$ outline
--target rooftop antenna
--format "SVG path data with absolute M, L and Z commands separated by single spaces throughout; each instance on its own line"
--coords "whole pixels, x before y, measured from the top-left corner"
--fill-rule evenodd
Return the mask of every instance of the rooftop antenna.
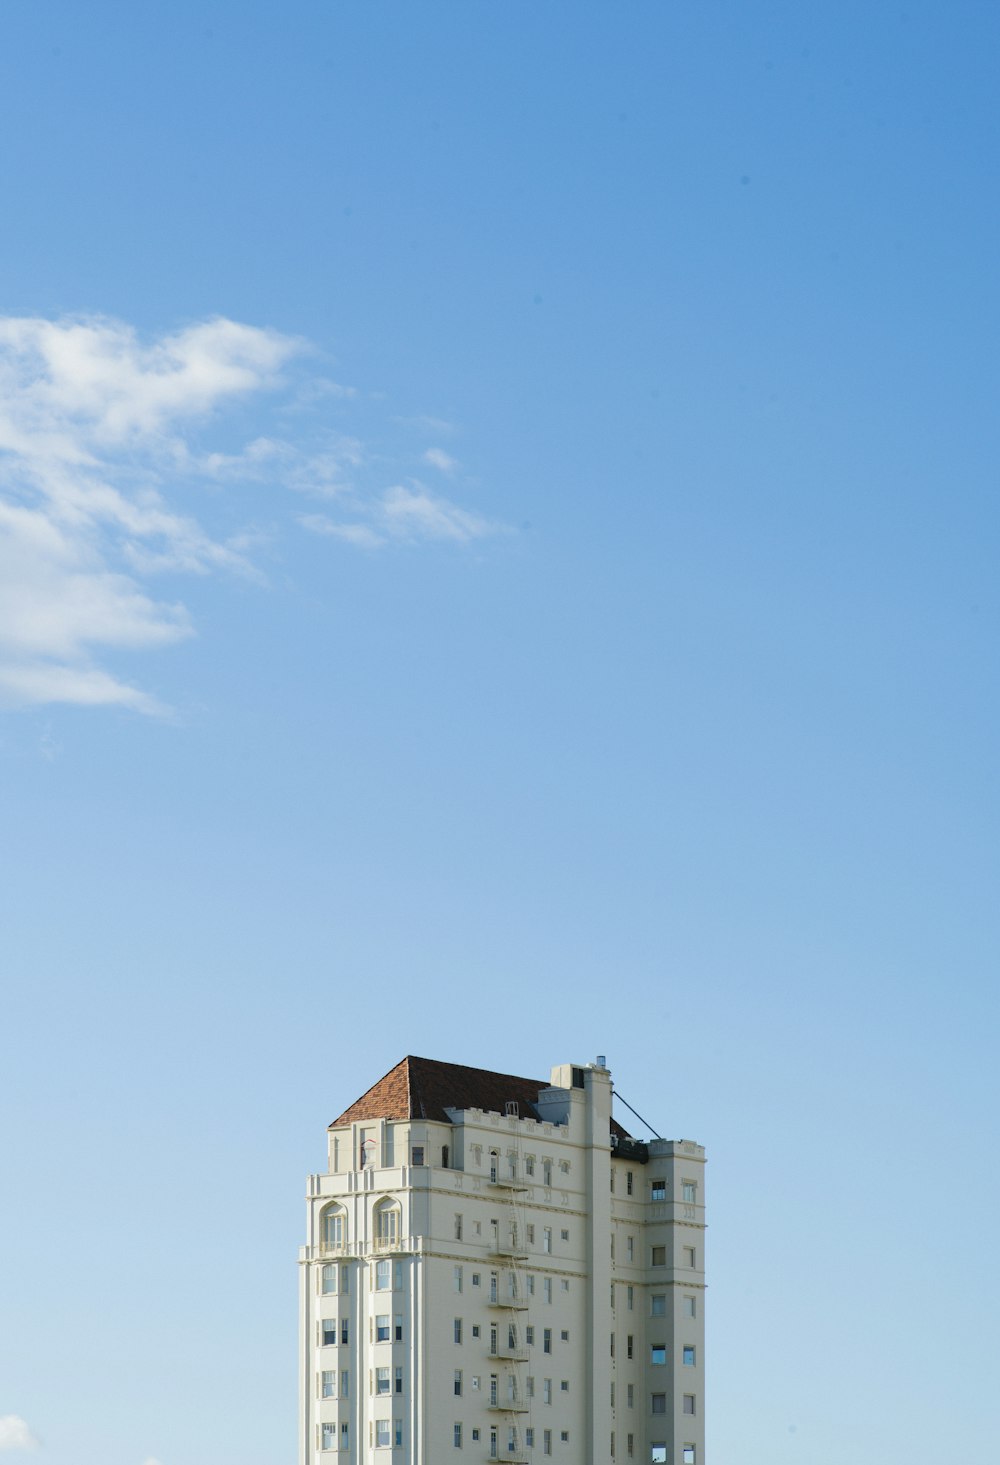
M 617 1090 L 613 1088 L 613 1096 L 621 1101 L 631 1113 L 658 1139 L 663 1139 L 663 1136 L 658 1133 L 653 1126 L 640 1115 L 620 1094 Z

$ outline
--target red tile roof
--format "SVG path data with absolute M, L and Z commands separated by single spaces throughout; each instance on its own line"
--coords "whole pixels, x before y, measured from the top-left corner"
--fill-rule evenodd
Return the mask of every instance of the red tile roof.
M 400 1120 L 421 1118 L 439 1122 L 450 1122 L 445 1109 L 478 1109 L 503 1113 L 507 1102 L 517 1102 L 520 1117 L 540 1118 L 536 1106 L 539 1093 L 550 1086 L 549 1081 L 514 1076 L 408 1055 L 396 1065 L 328 1127 L 337 1128 L 359 1120 L 374 1119 Z M 612 1119 L 611 1132 L 627 1138 L 627 1131 Z

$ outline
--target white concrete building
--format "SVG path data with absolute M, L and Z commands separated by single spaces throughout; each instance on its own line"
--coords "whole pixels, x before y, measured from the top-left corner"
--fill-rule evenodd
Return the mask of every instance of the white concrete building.
M 558 1064 L 548 1083 L 408 1056 L 328 1128 L 328 1169 L 308 1181 L 308 1239 L 301 1251 L 300 1465 L 443 1465 L 450 1461 L 560 1462 L 564 1465 L 704 1465 L 704 1150 L 689 1141 L 635 1141 L 611 1118 L 612 1080 L 602 1058 L 589 1065 Z

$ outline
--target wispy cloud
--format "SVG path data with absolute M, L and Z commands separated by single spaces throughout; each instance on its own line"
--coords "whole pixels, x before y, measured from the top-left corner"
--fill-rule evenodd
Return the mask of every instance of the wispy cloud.
M 0 1417 L 0 1451 L 28 1451 L 38 1449 L 39 1442 L 24 1419 L 17 1415 L 9 1414 Z
M 504 532 L 506 527 L 460 507 L 447 499 L 433 495 L 421 486 L 407 487 L 397 485 L 384 491 L 364 506 L 365 521 L 338 521 L 325 514 L 300 515 L 300 523 L 311 532 L 337 537 L 365 548 L 375 548 L 392 542 L 449 541 L 462 544 Z
M 147 594 L 138 577 L 167 570 L 199 573 L 247 567 L 239 548 L 213 540 L 193 518 L 170 508 L 163 493 L 187 452 L 182 434 L 221 405 L 271 385 L 299 344 L 274 332 L 220 320 L 203 322 L 144 345 L 124 323 L 100 319 L 53 321 L 34 318 L 0 318 L 0 699 L 9 704 L 62 702 L 125 706 L 149 713 L 159 710 L 156 699 L 100 666 L 98 657 L 112 649 L 146 650 L 175 642 L 193 634 L 184 606 Z
M 445 473 L 453 473 L 459 465 L 456 459 L 440 448 L 428 448 L 423 456 L 425 462 Z
M 294 363 L 310 356 L 306 343 L 267 329 L 214 318 L 144 342 L 130 325 L 104 318 L 64 319 L 0 318 L 0 705 L 25 706 L 53 703 L 125 707 L 149 714 L 163 711 L 155 697 L 115 669 L 124 653 L 139 654 L 179 643 L 195 633 L 186 605 L 163 590 L 163 576 L 231 573 L 262 578 L 252 561 L 253 532 L 211 533 L 185 503 L 197 489 L 203 505 L 253 487 L 273 494 L 276 510 L 286 489 L 324 509 L 295 516 L 303 528 L 360 549 L 436 540 L 461 545 L 495 533 L 502 527 L 411 480 L 394 484 L 401 467 L 399 450 L 343 428 L 337 418 L 370 410 L 371 400 L 318 374 L 291 377 Z M 252 396 L 273 408 L 269 419 L 257 410 L 257 433 L 240 442 L 224 432 L 224 408 L 236 415 Z M 419 460 L 454 479 L 459 464 L 441 448 L 426 448 Z M 451 425 L 437 418 L 406 419 L 408 433 L 444 435 Z

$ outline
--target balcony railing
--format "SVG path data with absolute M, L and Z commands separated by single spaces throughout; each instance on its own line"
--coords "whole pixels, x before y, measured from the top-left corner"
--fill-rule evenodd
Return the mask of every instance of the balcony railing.
M 322 1240 L 313 1247 L 303 1249 L 304 1259 L 332 1258 L 363 1259 L 371 1255 L 400 1254 L 410 1254 L 420 1250 L 420 1238 L 410 1237 L 380 1238 L 376 1237 L 368 1240 L 336 1243 Z
M 524 1245 L 518 1240 L 509 1238 L 505 1239 L 501 1238 L 491 1242 L 489 1249 L 490 1254 L 501 1258 L 513 1260 L 526 1260 L 529 1254 Z
M 526 1400 L 518 1398 L 513 1400 L 501 1401 L 492 1399 L 488 1405 L 488 1409 L 493 1412 L 510 1413 L 528 1413 L 529 1406 Z
M 490 1348 L 489 1358 L 496 1361 L 519 1362 L 527 1362 L 530 1356 L 529 1348 L 522 1346 L 507 1346 L 498 1342 L 496 1348 Z

